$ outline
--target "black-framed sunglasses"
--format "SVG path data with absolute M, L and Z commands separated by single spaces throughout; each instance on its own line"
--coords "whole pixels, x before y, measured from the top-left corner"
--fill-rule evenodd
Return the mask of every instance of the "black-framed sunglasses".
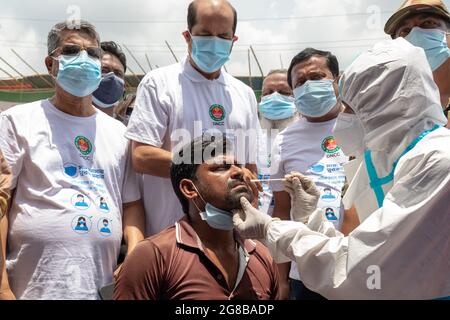
M 86 50 L 87 54 L 92 58 L 100 60 L 101 59 L 103 54 L 103 50 L 99 47 L 83 47 L 79 45 L 73 44 L 69 44 L 61 47 L 56 48 L 50 55 L 53 56 L 57 53 L 59 55 L 73 56 L 73 57 L 77 56 L 82 52 L 80 51 Z

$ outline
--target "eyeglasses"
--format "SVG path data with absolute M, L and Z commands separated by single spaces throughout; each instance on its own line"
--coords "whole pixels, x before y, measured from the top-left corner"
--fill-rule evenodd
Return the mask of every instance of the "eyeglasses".
M 81 52 L 81 51 L 85 50 L 90 57 L 96 59 L 100 60 L 103 54 L 103 50 L 99 47 L 86 47 L 86 48 L 79 45 L 73 44 L 68 44 L 70 45 L 65 45 L 57 48 L 50 53 L 50 56 L 54 56 L 55 54 L 60 55 L 70 56 L 74 57 L 78 56 Z

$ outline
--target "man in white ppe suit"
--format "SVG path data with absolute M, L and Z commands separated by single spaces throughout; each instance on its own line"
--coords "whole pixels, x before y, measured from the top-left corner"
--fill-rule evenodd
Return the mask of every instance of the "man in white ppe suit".
M 317 189 L 312 181 L 299 174 L 286 175 L 286 188 L 293 200 L 291 212 L 294 221 L 278 221 L 258 212 L 245 199 L 241 199 L 242 209 L 234 213 L 235 228 L 245 238 L 264 239 L 278 263 L 291 260 L 296 262 L 303 281 L 308 288 L 330 299 L 437 299 L 450 295 L 450 158 L 450 132 L 442 127 L 446 122 L 441 109 L 438 89 L 433 81 L 432 73 L 422 50 L 400 38 L 379 43 L 356 59 L 343 75 L 341 86 L 341 97 L 346 109 L 339 117 L 335 129 L 336 139 L 346 154 L 357 154 L 359 165 L 344 198 L 344 203 L 355 204 L 361 223 L 355 230 L 345 237 L 319 215 L 319 211 L 315 209 L 318 199 Z

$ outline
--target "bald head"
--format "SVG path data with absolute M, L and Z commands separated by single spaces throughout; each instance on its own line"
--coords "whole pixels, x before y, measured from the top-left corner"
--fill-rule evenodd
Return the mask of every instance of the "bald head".
M 188 15 L 187 20 L 188 26 L 188 30 L 192 32 L 193 27 L 197 24 L 199 20 L 203 18 L 210 19 L 216 19 L 229 20 L 231 29 L 234 36 L 236 31 L 237 23 L 237 13 L 233 6 L 229 2 L 225 0 L 195 0 L 191 2 L 188 8 Z

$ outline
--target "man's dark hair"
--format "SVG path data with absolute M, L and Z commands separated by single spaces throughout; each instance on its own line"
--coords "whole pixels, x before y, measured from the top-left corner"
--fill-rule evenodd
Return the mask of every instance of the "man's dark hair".
M 188 8 L 188 14 L 187 19 L 188 29 L 191 33 L 193 27 L 194 27 L 197 22 L 197 6 L 194 0 L 193 2 L 191 2 Z M 231 9 L 232 9 L 234 17 L 233 26 L 233 34 L 235 34 L 237 26 L 237 12 L 233 6 L 229 3 L 227 2 Z
M 198 137 L 189 143 L 183 146 L 178 152 L 174 152 L 174 157 L 171 165 L 170 172 L 171 180 L 174 191 L 181 203 L 184 213 L 188 215 L 189 207 L 189 201 L 185 198 L 180 189 L 180 182 L 184 179 L 188 179 L 194 181 L 197 179 L 196 175 L 199 165 L 210 159 L 222 154 L 226 154 L 227 150 L 230 146 L 224 134 L 213 135 L 205 134 Z M 207 147 L 210 152 L 204 152 Z
M 127 64 L 126 57 L 121 48 L 118 44 L 113 41 L 106 41 L 101 43 L 101 47 L 104 52 L 104 53 L 108 53 L 117 57 L 123 66 L 124 68 L 124 72 L 126 72 L 127 66 Z
M 302 62 L 306 61 L 315 56 L 322 57 L 326 58 L 327 65 L 334 77 L 339 77 L 339 64 L 337 59 L 335 55 L 328 51 L 323 51 L 312 48 L 306 48 L 294 57 L 292 60 L 288 70 L 288 82 L 289 86 L 293 89 L 292 78 L 291 72 L 294 67 L 298 64 Z
M 109 221 L 107 219 L 103 219 L 103 223 L 105 223 L 105 221 L 108 225 Z

